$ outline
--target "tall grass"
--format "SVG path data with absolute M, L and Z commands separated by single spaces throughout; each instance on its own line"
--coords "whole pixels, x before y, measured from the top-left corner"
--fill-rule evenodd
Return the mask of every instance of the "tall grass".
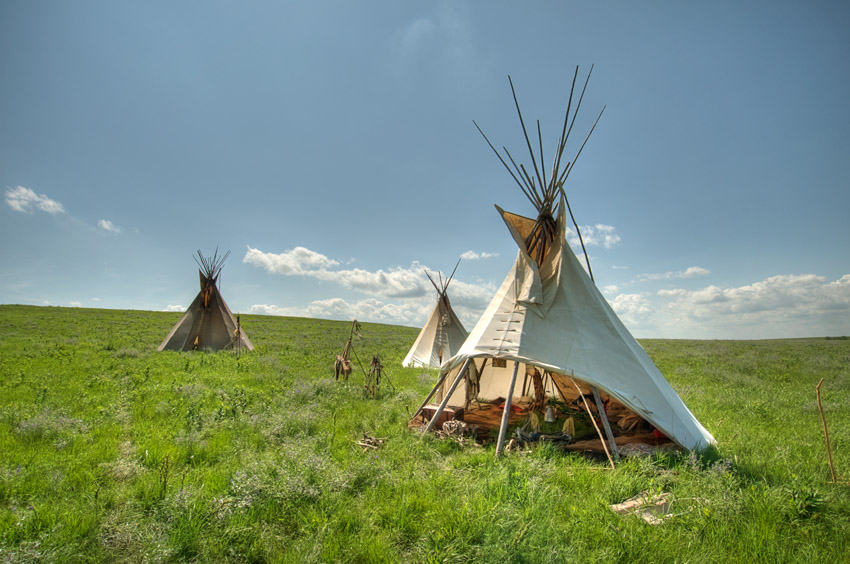
M 700 421 L 717 437 L 719 446 L 711 452 L 626 460 L 612 472 L 597 462 L 545 446 L 494 461 L 492 448 L 464 446 L 406 430 L 406 420 L 433 384 L 435 373 L 401 368 L 400 362 L 416 335 L 415 329 L 365 323 L 354 348 L 367 371 L 370 357 L 379 353 L 390 378 L 377 400 L 365 394 L 358 361 L 349 382 L 334 382 L 331 363 L 348 337 L 348 323 L 245 315 L 241 322 L 257 348 L 252 354 L 154 352 L 179 315 L 151 312 L 0 306 L 0 562 L 320 562 L 572 562 L 847 562 L 850 500 L 847 486 L 831 484 L 813 386 L 823 377 L 822 395 L 838 470 L 850 475 L 849 340 L 809 339 L 753 342 L 648 340 L 642 343 Z M 657 526 L 612 513 L 607 506 L 642 492 L 671 492 L 684 503 L 682 513 Z M 365 434 L 386 439 L 382 448 L 365 450 L 354 443 Z

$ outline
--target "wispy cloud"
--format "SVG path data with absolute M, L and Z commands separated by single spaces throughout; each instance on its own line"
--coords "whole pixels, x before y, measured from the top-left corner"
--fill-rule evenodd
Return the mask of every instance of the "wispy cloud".
M 456 9 L 456 3 L 450 2 L 442 2 L 433 13 L 427 16 L 417 18 L 399 32 L 401 50 L 401 54 L 407 57 L 428 55 L 433 58 L 435 54 L 455 64 L 465 63 L 475 49 L 470 37 L 468 27 Z
M 51 199 L 45 195 L 36 194 L 33 190 L 22 186 L 18 186 L 13 188 L 7 188 L 5 194 L 5 201 L 13 210 L 24 213 L 31 213 L 35 210 L 43 211 L 52 214 L 57 214 L 65 212 L 63 205 L 59 202 Z
M 119 227 L 109 220 L 100 219 L 97 224 L 99 228 L 107 232 L 115 234 L 120 234 L 123 230 Z
M 450 75 L 453 79 L 445 82 L 455 87 L 465 87 L 478 81 L 482 73 L 481 65 L 478 61 L 477 50 L 470 28 L 468 12 L 461 3 L 445 1 L 438 4 L 432 4 L 429 13 L 417 18 L 398 30 L 395 36 L 394 50 L 397 54 L 396 69 L 400 74 L 408 74 L 413 69 L 417 77 Z M 464 80 L 457 80 L 462 76 Z
M 693 266 L 681 271 L 670 271 L 663 273 L 646 273 L 638 275 L 637 279 L 643 282 L 655 280 L 683 279 L 687 279 L 704 276 L 710 274 L 710 270 L 697 266 Z
M 616 228 L 612 226 L 601 224 L 581 226 L 581 240 L 575 230 L 569 227 L 566 228 L 566 236 L 568 241 L 571 246 L 579 248 L 582 240 L 586 246 L 601 246 L 607 249 L 612 248 L 620 243 L 621 239 L 616 232 Z
M 433 41 L 434 36 L 437 32 L 437 26 L 433 19 L 420 17 L 415 20 L 409 25 L 401 31 L 400 36 L 401 45 L 405 53 L 412 53 L 422 48 L 423 44 Z
M 498 253 L 476 252 L 472 250 L 469 250 L 460 255 L 461 259 L 472 261 L 493 258 L 498 256 Z
M 69 305 L 73 307 L 82 307 L 82 303 L 79 301 L 72 301 L 68 303 L 70 304 Z

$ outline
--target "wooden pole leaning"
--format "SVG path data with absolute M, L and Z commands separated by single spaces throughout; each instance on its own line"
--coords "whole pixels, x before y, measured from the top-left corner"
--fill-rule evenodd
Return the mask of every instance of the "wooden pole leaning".
M 450 388 L 444 397 L 437 410 L 428 424 L 424 432 L 426 434 L 431 431 L 437 420 L 444 410 L 450 398 L 454 392 L 460 381 L 463 377 L 470 362 L 471 362 L 472 358 L 467 358 L 457 375 Z
M 838 483 L 838 477 L 833 462 L 831 447 L 826 423 L 821 403 L 820 388 L 824 380 L 822 377 L 816 388 L 817 402 L 823 427 L 825 436 L 828 458 L 832 479 L 832 483 Z
M 600 414 L 603 425 L 614 459 L 619 462 L 620 458 L 618 450 L 603 403 L 596 387 L 592 386 L 592 391 L 599 414 Z
M 505 405 L 502 417 L 496 451 L 496 459 L 500 456 L 504 446 L 504 441 L 508 424 L 512 402 L 512 398 L 517 377 L 519 365 L 519 361 L 515 360 L 514 363 L 514 367 L 508 393 L 505 401 Z
M 601 431 L 598 426 L 587 402 L 580 388 L 573 378 L 571 377 L 571 381 L 578 393 L 585 407 L 591 421 L 596 430 L 603 448 L 613 470 L 615 465 L 607 446 Z
M 411 419 L 415 419 L 421 412 L 422 410 L 429 402 L 435 394 L 437 390 L 443 383 L 447 377 L 448 373 L 442 373 L 439 377 L 437 382 L 425 399 L 413 415 Z

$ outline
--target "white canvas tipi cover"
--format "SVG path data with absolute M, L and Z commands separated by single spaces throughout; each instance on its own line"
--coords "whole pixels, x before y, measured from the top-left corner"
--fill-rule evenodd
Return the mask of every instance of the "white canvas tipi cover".
M 419 334 L 403 362 L 404 367 L 430 367 L 439 368 L 443 361 L 447 360 L 455 354 L 468 336 L 467 332 L 453 310 L 446 292 L 450 279 L 440 288 L 431 280 L 438 292 L 438 299 L 434 309 Z
M 520 363 L 520 375 L 533 366 L 548 371 L 556 382 L 572 377 L 609 395 L 642 417 L 672 440 L 689 449 L 700 449 L 716 442 L 711 434 L 699 423 L 617 316 L 583 268 L 565 240 L 565 202 L 562 196 L 557 224 L 560 231 L 539 267 L 526 250 L 525 241 L 536 221 L 498 209 L 519 246 L 516 262 L 482 316 L 457 354 L 443 365 L 440 376 L 447 375 L 437 394 L 441 400 L 467 359 L 478 359 L 476 369 L 481 370 L 483 358 L 503 359 L 508 362 L 488 363 L 480 378 L 478 395 L 484 398 L 506 397 L 515 363 Z M 465 380 L 454 391 L 448 403 L 459 406 L 465 405 Z M 514 391 L 514 398 L 520 394 L 518 387 Z

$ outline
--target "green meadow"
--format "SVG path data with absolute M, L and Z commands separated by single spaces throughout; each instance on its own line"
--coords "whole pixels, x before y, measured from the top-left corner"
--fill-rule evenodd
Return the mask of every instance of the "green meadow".
M 494 459 L 494 450 L 408 431 L 407 420 L 435 382 L 436 372 L 399 366 L 418 330 L 363 322 L 361 338 L 354 340 L 354 370 L 348 382 L 333 381 L 333 360 L 348 338 L 350 322 L 244 315 L 241 323 L 257 349 L 250 353 L 160 353 L 154 350 L 180 316 L 172 313 L 0 305 L 0 562 L 323 562 L 850 562 L 850 485 L 832 483 L 815 389 L 819 380 L 836 469 L 850 479 L 850 340 L 841 338 L 756 341 L 645 340 L 641 343 L 699 420 L 719 440 L 716 450 L 628 459 L 612 471 L 602 462 L 544 446 Z M 672 494 L 674 515 L 654 526 L 634 515 L 620 516 L 608 508 L 642 492 Z M 386 375 L 378 399 L 363 393 L 364 369 L 376 353 L 382 358 Z M 385 439 L 381 448 L 364 450 L 355 443 L 365 435 Z

